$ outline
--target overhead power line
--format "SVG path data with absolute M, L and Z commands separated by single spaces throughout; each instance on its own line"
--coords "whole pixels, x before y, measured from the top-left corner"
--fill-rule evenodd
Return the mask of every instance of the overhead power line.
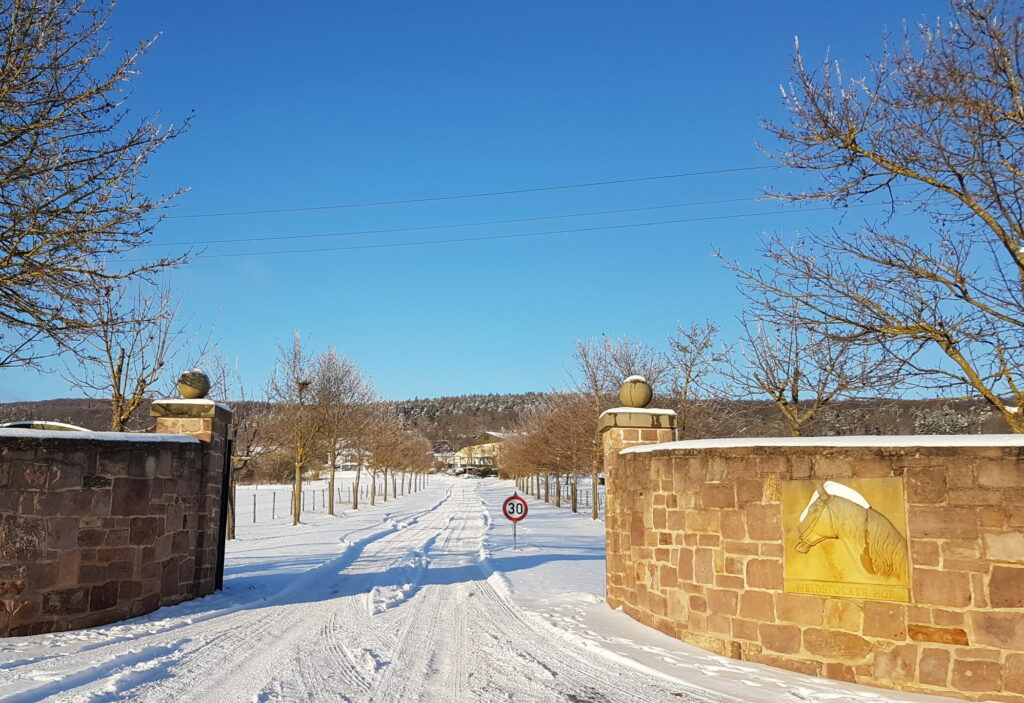
M 630 183 L 646 182 L 709 175 L 776 169 L 777 166 L 768 165 L 698 171 L 635 178 L 535 187 L 498 191 L 470 193 L 410 199 L 287 208 L 238 211 L 231 211 L 175 215 L 167 215 L 164 219 L 184 219 L 275 214 L 340 209 L 348 209 L 458 200 L 550 191 L 574 189 Z
M 531 238 L 535 237 L 575 233 L 606 231 L 732 219 L 785 214 L 793 215 L 794 211 L 785 211 L 776 210 L 772 211 L 669 220 L 617 225 L 612 225 L 538 232 L 430 240 L 418 242 L 409 242 L 387 243 L 303 249 L 249 252 L 237 252 L 221 254 L 199 255 L 201 259 L 234 258 L 248 256 L 265 256 L 379 249 L 416 247 L 475 242 Z M 802 213 L 826 211 L 835 211 L 832 207 L 805 208 L 795 212 Z M 848 206 L 844 209 L 876 206 L 876 204 L 867 203 Z M 135 263 L 149 261 L 149 259 L 127 259 L 125 263 Z
M 199 246 L 215 244 L 310 239 L 373 234 L 381 234 L 448 229 L 505 224 L 512 224 L 615 214 L 620 214 L 688 207 L 692 207 L 755 201 L 761 198 L 755 196 L 750 197 L 670 204 L 635 208 L 607 210 L 512 219 L 491 220 L 474 222 L 398 228 L 348 231 L 308 234 L 259 236 L 213 239 L 192 241 L 150 242 L 139 247 L 162 246 Z

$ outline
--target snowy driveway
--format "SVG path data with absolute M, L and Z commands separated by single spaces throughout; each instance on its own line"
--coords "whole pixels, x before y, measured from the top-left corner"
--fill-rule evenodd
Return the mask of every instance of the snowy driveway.
M 498 522 L 500 499 L 510 491 L 507 482 L 437 479 L 424 491 L 338 518 L 311 515 L 308 524 L 294 528 L 279 522 L 245 529 L 229 549 L 226 591 L 121 624 L 69 633 L 0 640 L 0 701 L 33 701 L 561 701 L 580 703 L 680 701 L 845 701 L 940 700 L 826 682 L 723 659 L 682 645 L 610 611 L 592 591 L 604 568 L 598 523 L 538 504 L 521 528 L 520 551 L 511 551 L 508 523 Z

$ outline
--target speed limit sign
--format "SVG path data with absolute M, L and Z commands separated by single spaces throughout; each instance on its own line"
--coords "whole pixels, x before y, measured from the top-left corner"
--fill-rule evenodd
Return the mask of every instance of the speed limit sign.
M 526 500 L 516 494 L 514 494 L 505 500 L 502 506 L 502 511 L 505 517 L 512 522 L 513 530 L 513 549 L 517 549 L 517 542 L 516 527 L 519 521 L 523 520 L 526 516 L 528 512 L 528 506 Z
M 528 512 L 528 507 L 525 499 L 516 495 L 508 497 L 504 502 L 502 509 L 505 517 L 510 521 L 517 522 L 525 518 Z

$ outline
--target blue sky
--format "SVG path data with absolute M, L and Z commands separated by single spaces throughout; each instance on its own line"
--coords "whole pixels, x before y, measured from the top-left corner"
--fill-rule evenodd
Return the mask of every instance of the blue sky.
M 114 13 L 109 32 L 114 52 L 157 33 L 162 35 L 146 57 L 129 103 L 136 118 L 159 112 L 161 122 L 179 122 L 194 111 L 192 127 L 153 158 L 145 188 L 155 194 L 188 187 L 158 229 L 155 243 L 137 256 L 180 250 L 178 243 L 432 227 L 436 229 L 206 245 L 204 255 L 165 279 L 182 297 L 182 311 L 201 329 L 212 325 L 224 356 L 236 359 L 249 389 L 264 384 L 280 344 L 300 329 L 315 352 L 332 344 L 366 372 L 384 394 L 395 399 L 467 393 L 541 390 L 564 382 L 575 338 L 625 334 L 661 345 L 677 325 L 710 319 L 731 325 L 742 307 L 732 276 L 711 255 L 716 247 L 732 258 L 753 262 L 759 233 L 833 226 L 839 219 L 831 212 L 802 212 L 752 200 L 709 205 L 668 206 L 757 197 L 765 186 L 797 185 L 794 175 L 774 170 L 755 170 L 488 197 L 255 215 L 200 215 L 420 199 L 771 165 L 758 148 L 761 117 L 781 119 L 779 86 L 786 78 L 796 34 L 809 61 L 829 50 L 850 72 L 864 66 L 863 55 L 879 53 L 884 28 L 899 35 L 904 20 L 932 19 L 946 10 L 940 2 L 445 2 L 122 2 Z M 0 378 L 0 402 L 77 395 L 55 374 L 7 369 Z M 425 242 L 695 219 L 701 221 L 443 244 Z M 445 225 L 555 217 L 549 220 L 449 228 Z M 581 217 L 560 216 L 639 208 L 659 209 Z

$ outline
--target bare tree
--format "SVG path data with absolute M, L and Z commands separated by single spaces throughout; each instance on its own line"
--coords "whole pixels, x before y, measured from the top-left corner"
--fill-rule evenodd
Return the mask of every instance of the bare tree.
M 235 536 L 236 494 L 238 481 L 251 471 L 254 460 L 258 459 L 264 448 L 261 444 L 266 428 L 266 424 L 270 415 L 269 406 L 263 403 L 242 400 L 235 404 L 231 427 L 232 448 L 229 483 L 230 487 L 229 500 L 228 529 L 227 538 L 232 540 Z
M 727 375 L 738 398 L 767 399 L 777 408 L 790 435 L 800 436 L 819 410 L 834 403 L 868 393 L 880 394 L 895 385 L 898 374 L 898 363 L 880 354 L 878 349 L 822 335 L 813 329 L 805 329 L 793 324 L 772 323 L 748 316 L 743 321 L 744 333 Z
M 317 405 L 321 409 L 329 474 L 328 483 L 328 513 L 334 516 L 335 478 L 339 455 L 345 456 L 358 448 L 358 439 L 365 435 L 373 416 L 368 410 L 369 404 L 375 400 L 375 393 L 371 385 L 364 379 L 355 365 L 347 358 L 339 355 L 333 346 L 319 356 L 316 363 L 315 393 Z
M 133 125 L 127 119 L 125 86 L 138 72 L 138 61 L 153 42 L 147 40 L 116 62 L 106 57 L 103 33 L 113 4 L 95 9 L 83 0 L 0 0 L 0 197 L 0 366 L 33 364 L 73 341 L 77 333 L 94 325 L 86 310 L 97 303 L 110 280 L 138 278 L 185 261 L 187 257 L 154 258 L 151 262 L 108 267 L 107 263 L 147 242 L 159 219 L 149 216 L 170 198 L 152 199 L 137 187 L 146 162 L 163 143 L 180 133 L 180 129 L 164 129 L 149 119 Z
M 403 496 L 406 474 L 410 476 L 410 486 L 411 488 L 411 477 L 423 474 L 431 468 L 433 460 L 432 448 L 430 442 L 421 434 L 410 427 L 408 423 L 403 423 L 400 443 L 401 449 L 395 468 L 402 476 Z
M 642 375 L 652 387 L 657 387 L 665 374 L 668 365 L 662 354 L 643 341 L 632 339 L 628 337 L 614 338 L 603 337 L 601 345 L 608 382 L 613 393 L 617 393 L 619 387 L 626 378 L 635 375 Z
M 229 365 L 222 356 L 214 351 L 209 356 L 206 363 L 211 381 L 210 397 L 220 402 L 230 403 L 233 411 L 230 429 L 231 448 L 226 539 L 235 539 L 237 483 L 242 477 L 251 473 L 257 461 L 267 448 L 264 443 L 268 420 L 272 414 L 269 403 L 250 398 L 236 363 Z
M 587 398 L 591 409 L 592 446 L 590 462 L 591 486 L 591 519 L 598 519 L 599 490 L 599 474 L 603 462 L 600 433 L 597 428 L 598 419 L 602 411 L 614 405 L 618 388 L 627 377 L 634 375 L 643 375 L 652 384 L 662 373 L 665 367 L 662 357 L 644 343 L 626 337 L 614 339 L 602 336 L 601 340 L 587 339 L 578 339 L 575 344 L 573 382 L 574 389 Z
M 385 501 L 387 498 L 388 477 L 392 478 L 392 498 L 397 497 L 397 475 L 410 472 L 425 473 L 432 465 L 431 445 L 427 439 L 410 427 L 409 423 L 398 413 L 394 403 L 382 401 L 376 404 L 374 420 L 365 436 L 360 441 L 366 456 L 365 464 L 372 481 L 370 493 L 371 506 L 375 503 L 377 492 L 377 478 L 381 476 Z
M 722 387 L 723 373 L 729 369 L 731 349 L 719 343 L 720 327 L 709 321 L 702 324 L 678 325 L 675 336 L 669 338 L 670 349 L 666 358 L 666 375 L 669 381 L 668 388 L 676 406 L 678 434 L 680 439 L 694 438 L 702 435 L 711 415 L 716 414 L 715 408 L 722 409 L 727 394 Z
M 578 477 L 591 472 L 594 435 L 594 421 L 590 399 L 581 393 L 552 393 L 525 418 L 518 431 L 509 433 L 502 451 L 503 466 L 517 478 L 544 475 L 546 487 L 549 478 L 554 478 L 555 504 L 560 507 L 564 480 L 569 492 L 570 507 L 573 512 L 578 511 Z
M 294 486 L 292 498 L 293 525 L 299 524 L 302 506 L 303 473 L 308 463 L 320 453 L 323 447 L 324 418 L 311 387 L 314 383 L 316 370 L 315 360 L 305 352 L 300 333 L 295 331 L 291 347 L 279 347 L 279 357 L 268 385 L 268 395 L 273 404 L 273 417 L 270 423 L 275 443 L 280 446 L 289 448 L 294 475 Z
M 806 68 L 798 47 L 790 83 L 782 92 L 790 124 L 766 123 L 766 129 L 782 143 L 774 157 L 785 166 L 817 175 L 821 186 L 809 191 L 774 193 L 777 197 L 796 202 L 823 200 L 838 206 L 879 201 L 888 205 L 893 216 L 863 224 L 857 232 L 808 233 L 800 246 L 790 246 L 777 235 L 764 240 L 765 267 L 741 271 L 749 284 L 761 287 L 776 310 L 786 315 L 795 308 L 795 323 L 834 338 L 874 343 L 907 361 L 923 386 L 980 397 L 996 408 L 1014 432 L 1024 432 L 1024 202 L 1020 198 L 1024 182 L 1024 16 L 1017 2 L 952 0 L 950 22 L 917 28 L 917 42 L 908 36 L 901 47 L 884 49 L 879 60 L 870 61 L 865 77 L 848 79 L 836 64 L 826 61 L 817 72 Z M 905 222 L 894 217 L 908 211 L 916 217 Z
M 382 479 L 383 499 L 387 501 L 387 483 L 388 471 L 396 464 L 400 452 L 399 437 L 401 430 L 401 423 L 393 402 L 381 401 L 376 404 L 373 420 L 362 442 L 366 457 L 364 464 L 370 476 L 370 505 L 376 505 L 378 478 Z
M 597 427 L 598 418 L 603 410 L 611 406 L 610 398 L 613 388 L 604 346 L 592 340 L 583 340 L 577 339 L 574 358 L 576 368 L 575 383 L 576 390 L 587 397 L 590 410 L 590 418 L 593 423 L 593 433 L 591 439 L 590 474 L 592 487 L 591 518 L 596 520 L 598 516 L 598 485 L 599 475 L 603 462 L 600 433 Z
M 361 428 L 353 442 L 355 449 L 353 453 L 358 460 L 352 490 L 352 509 L 359 509 L 359 495 L 363 470 L 370 474 L 371 486 L 370 496 L 371 505 L 375 504 L 378 466 L 373 457 L 374 450 L 381 451 L 387 426 L 392 422 L 395 415 L 394 404 L 378 399 L 364 407 L 365 418 L 361 424 Z
M 99 297 L 81 306 L 79 317 L 85 323 L 76 352 L 71 359 L 65 358 L 64 378 L 87 395 L 108 397 L 111 402 L 111 430 L 122 431 L 132 426 L 137 411 L 144 401 L 150 398 L 167 369 L 191 338 L 186 330 L 187 324 L 178 318 L 179 301 L 172 298 L 168 290 L 152 290 L 148 284 L 139 282 L 126 285 L 111 281 Z

